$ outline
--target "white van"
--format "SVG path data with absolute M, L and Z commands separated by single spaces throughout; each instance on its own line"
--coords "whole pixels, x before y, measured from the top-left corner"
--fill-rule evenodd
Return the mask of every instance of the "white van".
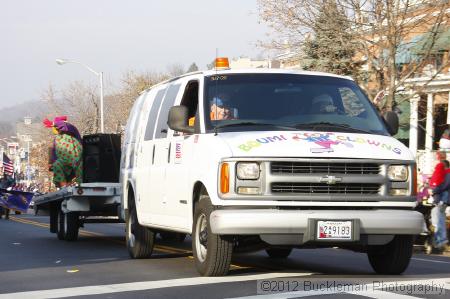
M 228 272 L 233 251 L 251 248 L 265 249 L 269 257 L 286 258 L 294 248 L 338 247 L 367 253 L 373 269 L 381 274 L 400 274 L 408 267 L 412 252 L 414 235 L 421 233 L 423 217 L 415 211 L 416 170 L 413 156 L 405 146 L 391 136 L 398 130 L 398 119 L 395 113 L 387 113 L 383 119 L 358 86 L 350 78 L 324 73 L 271 69 L 234 70 L 215 70 L 187 74 L 156 85 L 143 92 L 134 105 L 127 125 L 121 163 L 121 181 L 123 185 L 122 209 L 127 228 L 126 239 L 131 258 L 148 258 L 152 253 L 156 232 L 167 238 L 183 240 L 187 233 L 192 235 L 192 248 L 196 266 L 201 275 L 210 276 L 224 275 Z

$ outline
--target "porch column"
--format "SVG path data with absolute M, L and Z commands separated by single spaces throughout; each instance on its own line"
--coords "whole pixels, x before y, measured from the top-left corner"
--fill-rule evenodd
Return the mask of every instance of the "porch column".
M 447 122 L 445 123 L 450 124 L 450 90 L 448 93 L 448 99 L 447 114 Z
M 426 154 L 426 158 L 425 169 L 426 173 L 431 174 L 433 170 L 434 163 L 433 162 L 433 156 L 434 156 L 432 152 L 433 146 L 434 129 L 433 124 L 433 95 L 434 94 L 430 93 L 427 96 L 427 102 L 426 125 L 425 148 Z
M 418 140 L 418 104 L 420 99 L 419 95 L 415 95 L 411 98 L 410 105 L 410 119 L 409 140 L 409 148 L 415 157 L 417 156 Z

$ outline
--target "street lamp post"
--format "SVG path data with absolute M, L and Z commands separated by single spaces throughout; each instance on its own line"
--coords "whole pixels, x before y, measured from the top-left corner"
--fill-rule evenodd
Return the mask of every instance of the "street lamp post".
M 27 141 L 27 155 L 26 172 L 26 184 L 28 188 L 30 186 L 31 178 L 31 173 L 30 156 L 30 143 L 32 140 L 31 136 L 29 134 L 24 140 L 26 143 Z
M 72 60 L 64 59 L 56 59 L 56 64 L 61 65 L 68 63 L 73 63 L 81 65 L 97 76 L 99 77 L 100 83 L 100 115 L 101 129 L 101 133 L 104 133 L 104 121 L 103 94 L 103 72 L 98 72 L 94 70 L 88 66 L 80 62 Z

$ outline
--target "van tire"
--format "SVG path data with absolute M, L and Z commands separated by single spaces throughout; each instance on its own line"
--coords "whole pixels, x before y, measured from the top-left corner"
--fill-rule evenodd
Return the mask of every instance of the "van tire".
M 79 229 L 79 213 L 75 212 L 70 212 L 65 215 L 65 229 L 64 227 L 65 234 L 65 238 L 63 238 L 67 241 L 75 241 L 78 239 Z
M 155 237 L 155 233 L 150 229 L 139 224 L 137 217 L 136 209 L 133 202 L 133 204 L 130 208 L 126 221 L 126 241 L 128 252 L 131 258 L 136 259 L 140 259 L 149 258 L 152 254 L 154 246 Z
M 159 233 L 162 240 L 169 242 L 183 243 L 186 237 L 186 234 L 182 233 L 172 232 L 165 231 Z
M 289 256 L 292 251 L 292 248 L 270 248 L 266 249 L 266 252 L 270 258 L 280 258 L 278 259 L 286 258 Z
M 392 241 L 385 245 L 381 246 L 370 246 L 367 254 L 371 265 L 377 274 L 397 275 L 403 273 L 408 267 L 413 251 L 413 236 L 409 235 L 396 235 Z
M 66 235 L 64 223 L 66 215 L 65 215 L 61 209 L 62 208 L 58 208 L 57 215 L 57 238 L 60 240 L 65 240 L 65 237 Z
M 233 246 L 233 240 L 232 236 L 224 236 L 211 233 L 211 229 L 209 219 L 211 213 L 214 209 L 208 195 L 201 195 L 199 201 L 195 206 L 194 211 L 194 215 L 192 241 L 193 254 L 196 267 L 199 273 L 203 276 L 223 276 L 227 274 L 229 270 L 231 262 Z

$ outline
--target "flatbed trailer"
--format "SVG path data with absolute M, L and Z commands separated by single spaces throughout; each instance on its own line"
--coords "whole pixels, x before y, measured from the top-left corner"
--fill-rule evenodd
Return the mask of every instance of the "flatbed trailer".
M 50 232 L 57 234 L 58 239 L 62 240 L 73 241 L 77 240 L 79 228 L 83 227 L 84 223 L 117 223 L 124 222 L 120 215 L 121 193 L 121 183 L 108 183 L 100 182 L 98 183 L 83 183 L 78 186 L 72 186 L 64 187 L 59 190 L 38 196 L 34 200 L 35 204 L 34 209 L 36 215 L 46 215 L 50 216 Z

